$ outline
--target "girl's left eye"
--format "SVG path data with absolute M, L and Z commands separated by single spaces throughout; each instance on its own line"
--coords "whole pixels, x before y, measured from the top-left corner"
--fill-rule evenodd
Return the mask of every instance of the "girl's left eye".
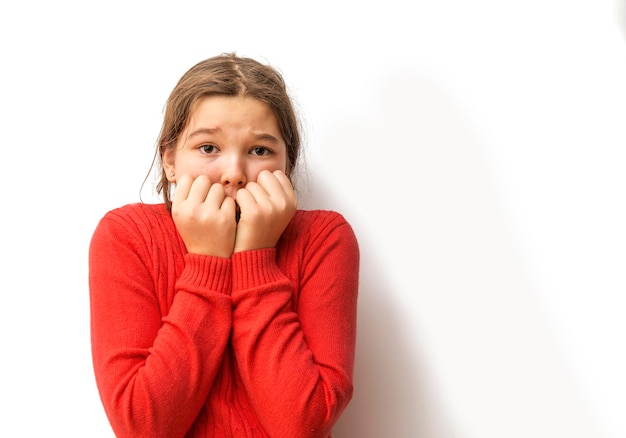
M 209 144 L 205 144 L 200 146 L 200 150 L 205 153 L 209 154 L 214 152 L 216 151 L 216 147 L 213 145 Z
M 251 154 L 253 155 L 260 156 L 269 155 L 271 154 L 271 150 L 270 150 L 265 147 L 258 146 L 253 148 L 252 147 Z

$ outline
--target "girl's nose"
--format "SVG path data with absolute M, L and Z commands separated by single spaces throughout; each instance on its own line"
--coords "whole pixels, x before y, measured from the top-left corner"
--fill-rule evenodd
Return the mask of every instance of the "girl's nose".
M 242 164 L 239 159 L 231 159 L 225 168 L 222 174 L 221 180 L 221 184 L 226 187 L 234 187 L 237 189 L 245 186 L 246 182 L 245 172 Z

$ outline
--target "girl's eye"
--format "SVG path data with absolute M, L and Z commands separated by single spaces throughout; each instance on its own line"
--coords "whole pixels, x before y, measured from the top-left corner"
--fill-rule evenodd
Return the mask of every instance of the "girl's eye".
M 259 156 L 264 156 L 269 155 L 273 152 L 265 147 L 257 146 L 259 147 L 256 147 L 252 148 L 251 153 L 252 155 Z
M 216 152 L 217 148 L 213 145 L 209 144 L 203 144 L 205 145 L 201 145 L 199 149 L 204 153 L 209 154 Z

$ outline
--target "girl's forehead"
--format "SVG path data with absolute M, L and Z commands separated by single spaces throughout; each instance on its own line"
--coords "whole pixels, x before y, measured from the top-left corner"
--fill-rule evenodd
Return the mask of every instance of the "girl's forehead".
M 207 96 L 197 100 L 190 110 L 187 127 L 200 123 L 221 124 L 233 125 L 242 124 L 246 125 L 250 124 L 257 125 L 274 125 L 278 127 L 277 119 L 273 110 L 267 103 L 251 97 L 243 96 Z
M 262 139 L 275 143 L 277 146 L 281 145 L 286 146 L 278 121 L 270 106 L 266 103 L 250 97 L 232 96 L 207 96 L 197 101 L 189 115 L 188 121 L 183 129 L 181 139 L 186 142 L 189 140 L 227 135 L 232 136 Z

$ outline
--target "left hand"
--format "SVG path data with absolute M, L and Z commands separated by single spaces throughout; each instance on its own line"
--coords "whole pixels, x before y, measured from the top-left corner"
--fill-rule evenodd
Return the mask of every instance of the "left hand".
M 297 209 L 297 202 L 295 192 L 290 181 L 283 171 L 277 170 L 273 172 L 265 170 L 259 173 L 256 182 L 251 182 L 236 192 L 236 201 L 239 206 L 241 213 L 236 233 L 234 252 L 274 247 Z

